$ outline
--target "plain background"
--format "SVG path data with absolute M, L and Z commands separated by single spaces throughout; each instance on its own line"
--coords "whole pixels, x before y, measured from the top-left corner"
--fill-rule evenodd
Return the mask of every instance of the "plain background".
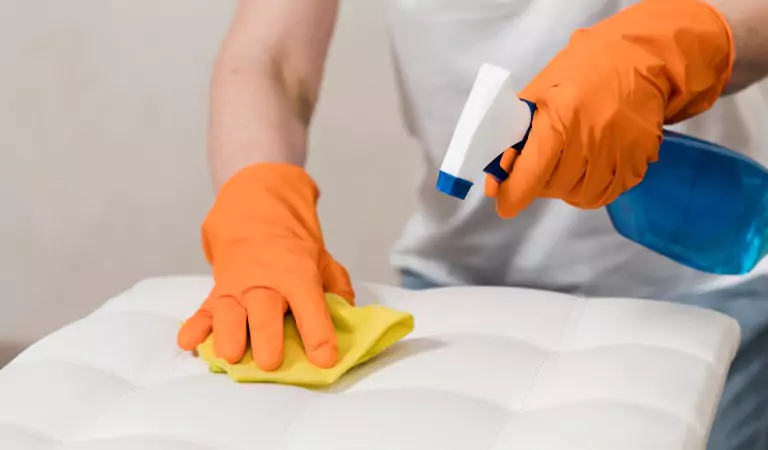
M 213 199 L 205 158 L 209 71 L 233 10 L 234 1 L 190 0 L 6 0 L 0 7 L 0 173 L 0 229 L 3 251 L 0 268 L 0 365 L 41 336 L 83 315 L 142 278 L 172 274 L 209 272 L 200 250 L 199 226 Z M 355 279 L 392 283 L 396 280 L 388 264 L 389 249 L 412 210 L 415 187 L 422 169 L 420 153 L 402 126 L 390 59 L 385 22 L 385 0 L 343 1 L 312 134 L 309 169 L 322 189 L 320 213 L 328 246 L 336 258 L 346 265 Z

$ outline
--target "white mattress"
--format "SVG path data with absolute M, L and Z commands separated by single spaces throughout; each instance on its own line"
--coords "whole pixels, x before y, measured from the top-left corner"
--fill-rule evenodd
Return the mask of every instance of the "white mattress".
M 715 312 L 659 302 L 624 299 L 586 299 L 530 290 L 470 287 L 411 292 L 384 286 L 357 286 L 362 304 L 376 297 L 383 303 L 415 314 L 416 331 L 376 359 L 346 375 L 338 385 L 322 391 L 270 384 L 236 384 L 225 376 L 210 374 L 202 361 L 178 350 L 174 341 L 180 321 L 190 315 L 212 286 L 208 277 L 171 277 L 146 280 L 112 299 L 94 313 L 42 339 L 0 371 L 0 449 L 197 450 L 219 449 L 470 450 L 703 450 L 727 370 L 739 340 L 739 328 L 733 320 Z

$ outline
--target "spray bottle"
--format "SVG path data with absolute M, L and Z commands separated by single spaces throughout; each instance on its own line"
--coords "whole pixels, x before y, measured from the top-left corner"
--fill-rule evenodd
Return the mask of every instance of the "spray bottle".
M 632 241 L 681 264 L 708 273 L 734 275 L 745 274 L 752 270 L 768 252 L 768 169 L 748 157 L 718 145 L 665 129 L 658 161 L 650 164 L 642 181 L 605 207 L 613 227 L 621 235 Z M 481 68 L 459 120 L 438 176 L 437 190 L 463 200 L 474 183 L 487 173 L 502 183 L 509 175 L 500 166 L 501 154 L 510 147 L 523 151 L 536 105 L 519 98 L 510 85 L 510 72 L 486 63 Z
M 479 177 L 485 173 L 493 176 L 501 182 L 509 176 L 500 166 L 501 157 L 507 148 L 513 147 L 521 151 L 530 130 L 535 107 L 532 103 L 519 99 L 511 86 L 510 72 L 490 64 L 484 64 L 479 71 L 477 77 L 461 115 L 438 174 L 437 190 L 463 200 Z

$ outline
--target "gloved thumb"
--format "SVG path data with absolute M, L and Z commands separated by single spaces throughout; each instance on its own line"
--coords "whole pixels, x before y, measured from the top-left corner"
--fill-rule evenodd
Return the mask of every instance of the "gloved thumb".
M 324 292 L 335 294 L 343 298 L 351 305 L 355 306 L 355 294 L 348 271 L 329 254 L 326 252 L 321 262 L 321 274 L 323 281 Z
M 537 196 L 543 191 L 550 179 L 560 159 L 563 147 L 563 139 L 561 133 L 553 127 L 547 108 L 539 106 L 537 112 L 533 118 L 530 133 L 524 149 L 518 155 L 516 150 L 508 149 L 502 158 L 501 165 L 510 175 L 506 180 L 499 184 L 490 175 L 486 179 L 486 195 L 496 198 L 496 209 L 499 216 L 506 219 L 511 218 L 530 205 Z

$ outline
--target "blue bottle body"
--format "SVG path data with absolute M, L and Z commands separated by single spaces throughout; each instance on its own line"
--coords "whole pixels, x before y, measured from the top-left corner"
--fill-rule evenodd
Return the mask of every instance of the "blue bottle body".
M 606 207 L 611 221 L 617 232 L 633 241 L 682 264 L 701 271 L 717 274 L 737 275 L 749 272 L 765 255 L 768 245 L 768 170 L 749 158 L 720 146 L 665 129 L 658 161 L 650 165 L 643 180 Z

